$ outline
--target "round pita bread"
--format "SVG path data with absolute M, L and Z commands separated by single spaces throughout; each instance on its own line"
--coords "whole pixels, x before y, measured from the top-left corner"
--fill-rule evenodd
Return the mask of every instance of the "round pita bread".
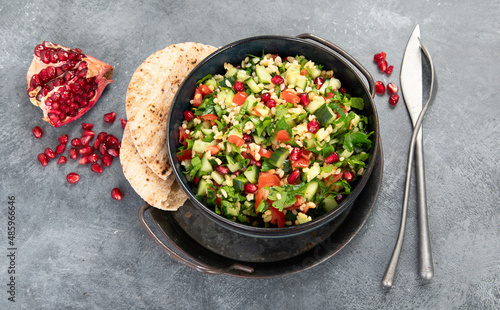
M 182 206 L 188 197 L 179 185 L 178 185 L 174 174 L 170 174 L 166 180 L 164 180 L 157 176 L 148 166 L 140 156 L 132 140 L 129 128 L 128 123 L 123 133 L 122 145 L 120 151 L 120 159 L 125 177 L 137 193 L 148 203 L 152 206 L 164 210 L 173 211 Z
M 157 176 L 165 181 L 171 173 L 171 168 L 168 160 L 166 123 L 172 101 L 181 83 L 193 68 L 202 60 L 217 49 L 212 46 L 191 42 L 174 44 L 152 54 L 141 64 L 135 72 L 128 87 L 126 101 L 127 126 L 130 130 L 131 136 L 140 156 Z

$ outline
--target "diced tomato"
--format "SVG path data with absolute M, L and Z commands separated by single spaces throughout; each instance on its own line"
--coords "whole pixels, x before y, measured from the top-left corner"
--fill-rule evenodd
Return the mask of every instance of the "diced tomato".
M 217 145 L 212 145 L 208 147 L 207 146 L 207 150 L 212 154 L 210 155 L 214 155 L 218 153 L 220 149 Z
M 230 135 L 228 138 L 228 142 L 232 143 L 237 146 L 239 147 L 243 145 L 245 143 L 244 139 L 236 135 Z
M 249 96 L 244 92 L 237 92 L 234 97 L 232 102 L 238 105 L 242 106 L 247 98 Z
M 261 147 L 258 152 L 260 156 L 266 158 L 270 158 L 273 153 L 273 152 L 268 150 Z
M 285 209 L 287 210 L 291 210 L 298 209 L 303 202 L 302 200 L 303 198 L 301 196 L 297 195 L 295 195 L 296 199 L 296 202 L 292 205 L 289 207 Z
M 202 94 L 202 96 L 205 96 L 213 92 L 212 91 L 207 85 L 202 84 L 202 85 L 199 86 L 199 89 Z
M 310 159 L 312 152 L 308 150 L 302 149 L 301 152 L 301 156 L 306 159 Z
M 256 192 L 255 199 L 255 210 L 257 213 L 257 209 L 262 200 L 266 200 L 268 196 L 269 192 L 269 190 L 264 189 L 260 189 Z
M 193 158 L 192 157 L 192 150 L 188 149 L 190 150 L 183 150 L 181 155 L 177 154 L 176 155 L 179 161 L 183 161 L 189 159 Z
M 280 97 L 286 101 L 293 104 L 298 104 L 300 101 L 300 97 L 292 91 L 288 90 L 286 90 L 281 92 Z
M 211 125 L 216 125 L 215 120 L 218 120 L 219 119 L 217 115 L 213 114 L 207 114 L 202 116 L 202 120 L 206 121 L 210 121 Z
M 186 147 L 187 145 L 187 139 L 190 139 L 190 135 L 186 133 L 184 129 L 181 127 L 179 127 L 179 143 Z
M 271 224 L 275 224 L 279 227 L 277 228 L 281 228 L 285 226 L 285 216 L 284 212 L 280 211 L 276 208 L 271 206 L 269 209 L 271 211 L 272 217 L 270 221 Z
M 196 107 L 201 105 L 203 97 L 203 95 L 199 89 L 196 89 L 195 92 L 192 103 L 194 107 L 195 106 Z
M 338 173 L 340 174 L 330 176 L 328 179 L 328 181 L 330 181 L 332 183 L 336 182 L 342 177 L 343 173 Z
M 276 140 L 280 142 L 286 142 L 290 140 L 291 139 L 287 131 L 285 130 L 281 130 L 277 132 L 276 136 Z
M 328 92 L 326 95 L 326 99 L 329 99 L 335 96 L 335 93 L 331 92 Z
M 296 161 L 293 161 L 292 163 L 292 167 L 295 168 L 307 168 L 309 165 L 309 159 L 304 158 L 300 158 Z
M 258 187 L 259 189 L 263 188 L 267 186 L 269 187 L 276 186 L 281 186 L 280 180 L 278 176 L 274 174 L 266 172 L 261 172 L 259 176 L 258 183 Z
M 304 69 L 300 71 L 300 74 L 306 76 L 304 75 L 308 75 L 308 73 L 309 73 L 307 69 Z

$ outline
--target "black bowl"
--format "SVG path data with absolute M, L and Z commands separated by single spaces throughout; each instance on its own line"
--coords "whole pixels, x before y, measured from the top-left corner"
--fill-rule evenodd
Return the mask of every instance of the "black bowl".
M 368 71 L 351 56 L 335 45 L 316 36 L 309 34 L 304 34 L 297 37 L 277 36 L 262 36 L 246 38 L 232 43 L 222 47 L 199 63 L 186 78 L 180 86 L 174 98 L 168 118 L 167 129 L 168 134 L 167 141 L 169 158 L 177 180 L 197 209 L 219 225 L 241 234 L 259 238 L 283 238 L 300 235 L 320 228 L 334 219 L 347 210 L 362 191 L 372 172 L 379 147 L 379 126 L 378 117 L 374 101 L 374 82 Z M 183 117 L 183 112 L 190 108 L 190 101 L 194 94 L 197 81 L 209 74 L 225 74 L 224 63 L 240 63 L 248 54 L 261 55 L 263 51 L 283 56 L 291 56 L 302 55 L 318 64 L 322 64 L 325 70 L 334 70 L 335 77 L 341 81 L 343 87 L 353 96 L 364 98 L 365 105 L 364 110 L 359 113 L 369 117 L 369 132 L 375 132 L 370 137 L 372 141 L 371 156 L 364 174 L 353 186 L 351 193 L 336 209 L 307 223 L 281 228 L 267 228 L 250 226 L 232 221 L 216 213 L 196 199 L 194 190 L 189 184 L 182 171 L 182 167 L 176 156 L 177 151 L 180 146 L 178 128 L 182 125 Z M 305 39 L 309 39 L 320 43 L 311 42 Z

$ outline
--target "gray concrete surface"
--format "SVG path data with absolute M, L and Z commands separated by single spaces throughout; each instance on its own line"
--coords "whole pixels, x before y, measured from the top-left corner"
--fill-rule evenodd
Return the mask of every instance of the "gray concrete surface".
M 499 1 L 366 1 L 335 2 L 331 1 L 220 1 L 216 2 L 186 1 L 13 1 L 0 3 L 0 202 L 0 309 L 394 309 L 500 309 L 500 234 L 498 145 L 500 108 L 498 100 L 500 35 Z M 305 32 L 314 33 L 343 47 L 368 68 L 376 80 L 399 82 L 400 65 L 408 37 L 418 22 L 422 37 L 436 64 L 439 89 L 424 122 L 424 131 L 430 230 L 436 276 L 430 281 L 420 280 L 417 273 L 417 227 L 414 189 L 411 194 L 407 233 L 393 289 L 385 290 L 380 283 L 396 239 L 403 196 L 407 152 L 412 126 L 402 99 L 396 107 L 389 106 L 386 96 L 376 98 L 385 155 L 385 173 L 377 205 L 367 224 L 350 244 L 330 260 L 299 274 L 276 279 L 249 280 L 198 273 L 173 260 L 149 239 L 137 220 L 137 211 L 143 202 L 128 184 L 117 162 L 97 178 L 87 169 L 71 163 L 59 167 L 54 161 L 43 169 L 35 157 L 48 145 L 55 146 L 57 137 L 62 133 L 77 134 L 82 121 L 96 123 L 96 130 L 105 130 L 121 137 L 120 125 L 104 126 L 101 120 L 103 113 L 116 110 L 118 117 L 125 117 L 125 99 L 127 86 L 135 69 L 151 53 L 173 43 L 193 41 L 219 46 L 250 36 L 266 34 L 296 35 Z M 79 121 L 56 130 L 41 121 L 41 111 L 30 103 L 25 92 L 25 78 L 34 46 L 44 39 L 80 49 L 115 66 L 114 84 L 110 85 L 94 108 Z M 15 303 L 8 301 L 10 259 L 8 250 L 7 217 L 9 196 L 15 196 L 16 218 Z M 385 50 L 389 62 L 396 67 L 391 77 L 380 74 L 372 60 L 373 54 Z M 74 169 L 83 177 L 77 186 L 67 185 L 64 176 Z M 121 202 L 112 201 L 109 192 L 115 186 L 122 188 L 125 196 Z M 40 140 L 33 139 L 30 128 L 41 125 L 46 135 Z

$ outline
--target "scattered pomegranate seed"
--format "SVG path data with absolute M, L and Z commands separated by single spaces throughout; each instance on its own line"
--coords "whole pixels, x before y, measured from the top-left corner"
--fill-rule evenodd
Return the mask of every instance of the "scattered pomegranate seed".
M 79 154 L 78 149 L 74 148 L 72 148 L 68 151 L 70 159 L 75 160 L 78 158 Z
M 120 120 L 122 127 L 122 129 L 125 129 L 127 122 L 128 121 L 121 118 L 118 119 Z
M 75 147 L 81 147 L 83 145 L 81 139 L 79 138 L 73 138 L 71 141 L 71 145 Z
M 245 192 L 249 193 L 250 194 L 255 193 L 258 189 L 257 185 L 250 183 L 248 183 L 244 185 L 244 188 Z
M 274 99 L 270 99 L 266 101 L 265 104 L 267 107 L 271 109 L 271 108 L 276 107 L 276 101 Z
M 252 165 L 256 165 L 257 167 L 261 167 L 262 163 L 260 161 L 256 161 L 252 156 L 250 159 L 250 163 L 248 164 Z
M 339 89 L 339 92 L 343 94 L 347 93 L 347 92 L 346 88 L 342 87 Z
M 320 86 L 322 86 L 324 82 L 324 78 L 322 77 L 317 77 L 314 79 L 314 83 L 317 85 L 318 89 L 322 87 Z
M 81 139 L 82 145 L 85 146 L 89 146 L 90 142 L 93 138 L 93 136 L 87 135 L 88 136 L 83 136 Z
M 103 121 L 107 123 L 111 123 L 110 124 L 114 123 L 116 117 L 116 113 L 115 112 L 111 112 L 106 114 L 105 114 L 103 118 Z
M 96 139 L 95 141 L 94 139 L 93 147 L 96 151 L 99 147 L 100 143 L 98 139 Z
M 389 94 L 393 94 L 397 93 L 399 89 L 397 85 L 393 83 L 388 83 L 387 86 L 387 93 Z
M 290 160 L 292 161 L 296 161 L 301 158 L 301 152 L 302 154 L 301 148 L 297 147 L 296 147 L 292 149 L 290 156 Z
M 91 171 L 101 174 L 103 171 L 103 170 L 102 166 L 95 162 L 93 163 L 92 163 L 90 167 Z
M 67 162 L 67 158 L 64 156 L 60 156 L 57 162 L 57 164 L 65 164 Z
M 80 177 L 77 173 L 71 172 L 73 173 L 69 173 L 66 177 L 67 182 L 71 184 L 75 184 L 75 183 L 79 182 L 80 178 Z
M 253 142 L 253 138 L 252 136 L 247 134 L 243 134 L 243 138 L 246 143 L 250 143 Z
M 389 99 L 389 103 L 394 106 L 395 105 L 398 103 L 399 99 L 399 95 L 397 94 L 392 94 Z
M 90 163 L 90 161 L 88 157 L 89 156 L 82 156 L 78 161 L 79 164 L 82 165 L 86 165 Z
M 385 72 L 387 75 L 391 75 L 393 71 L 394 67 L 395 66 L 391 65 L 385 70 Z
M 343 179 L 350 183 L 351 182 L 353 181 L 354 177 L 354 173 L 351 171 L 345 171 L 343 174 Z
M 190 121 L 194 119 L 194 117 L 195 117 L 193 112 L 188 110 L 184 112 L 184 116 L 185 120 L 189 122 Z
M 79 150 L 80 154 L 80 155 L 85 156 L 89 155 L 93 152 L 93 148 L 89 146 L 85 146 L 83 147 Z
M 104 142 L 107 136 L 107 133 L 105 132 L 101 132 L 97 135 L 97 139 L 100 143 Z
M 70 137 L 66 134 L 60 136 L 59 135 L 58 140 L 60 144 L 66 144 L 68 142 L 69 138 Z
M 111 166 L 113 159 L 113 157 L 107 154 L 106 154 L 101 157 L 101 162 L 103 165 L 107 167 Z
M 376 81 L 375 84 L 375 92 L 380 95 L 384 93 L 386 89 L 384 83 L 381 81 Z
M 119 155 L 119 150 L 114 148 L 111 148 L 107 150 L 107 153 L 113 157 L 118 157 Z
M 38 154 L 37 158 L 41 165 L 43 166 L 47 166 L 48 164 L 48 160 L 47 156 L 43 153 L 39 153 L 41 154 Z
M 276 75 L 272 77 L 271 82 L 276 85 L 280 85 L 284 82 L 284 78 L 279 75 Z
M 41 128 L 38 126 L 37 126 L 32 129 L 32 132 L 35 137 L 35 138 L 39 139 L 43 136 L 43 132 Z
M 116 146 L 118 144 L 119 140 L 114 135 L 110 134 L 108 136 L 107 134 L 106 141 L 105 139 L 107 145 L 110 146 Z
M 89 136 L 93 137 L 95 136 L 95 132 L 91 130 L 85 130 L 87 129 L 83 130 L 82 137 Z
M 54 159 L 56 156 L 55 152 L 51 149 L 50 148 L 46 148 L 44 151 L 44 155 L 45 154 L 47 158 L 52 159 Z
M 307 127 L 309 132 L 314 133 L 318 132 L 320 128 L 320 124 L 315 120 L 310 120 L 312 121 L 308 122 Z
M 377 63 L 379 68 L 382 72 L 385 72 L 387 70 L 388 64 L 386 60 L 384 59 L 381 60 L 377 62 L 379 63 Z
M 338 194 L 335 196 L 335 200 L 340 203 L 342 201 L 345 199 L 345 195 L 343 194 Z
M 215 171 L 217 171 L 219 173 L 223 175 L 225 175 L 229 173 L 229 171 L 228 167 L 222 166 L 223 165 L 219 165 L 215 166 Z
M 261 101 L 265 102 L 271 99 L 271 94 L 268 92 L 264 93 L 261 96 Z
M 117 144 L 117 148 L 120 149 L 121 149 L 121 141 Z
M 310 102 L 309 99 L 308 94 L 304 92 L 304 93 L 299 94 L 300 102 L 303 106 L 308 106 L 309 102 Z
M 82 129 L 87 130 L 91 130 L 93 128 L 93 124 L 87 123 L 82 123 Z
M 66 147 L 66 144 L 60 144 L 56 147 L 55 152 L 57 155 L 61 154 L 65 151 Z
M 299 169 L 295 169 L 287 178 L 288 184 L 295 184 L 298 179 L 300 175 L 300 171 Z
M 329 155 L 329 156 L 325 158 L 324 162 L 327 164 L 334 163 L 338 162 L 340 159 L 340 157 L 338 153 L 334 152 L 333 153 Z
M 111 192 L 111 197 L 116 200 L 119 201 L 123 198 L 123 195 L 120 189 L 118 188 L 113 188 Z
M 88 157 L 90 161 L 90 162 L 95 163 L 99 160 L 99 156 L 95 153 L 93 153 L 88 156 Z
M 243 82 L 239 81 L 236 81 L 233 86 L 234 90 L 237 92 L 243 92 L 245 91 L 245 87 Z
M 107 149 L 108 149 L 105 143 L 101 143 L 99 146 L 99 151 L 101 155 L 106 155 L 107 153 Z
M 386 58 L 386 53 L 384 52 L 379 52 L 381 53 L 376 53 L 374 56 L 374 61 L 377 62 Z

